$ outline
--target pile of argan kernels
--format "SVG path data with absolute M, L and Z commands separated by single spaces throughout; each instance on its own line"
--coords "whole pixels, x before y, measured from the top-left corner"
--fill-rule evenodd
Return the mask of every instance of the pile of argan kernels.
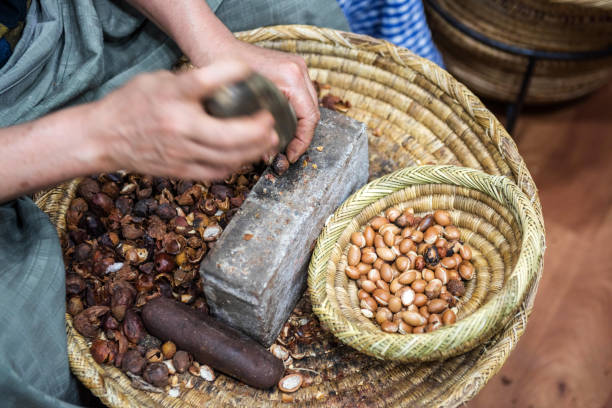
M 451 223 L 449 211 L 439 210 L 423 217 L 415 217 L 413 208 L 402 211 L 394 207 L 387 209 L 384 216 L 374 216 L 362 230 L 352 234 L 347 256 L 346 275 L 357 282 L 361 313 L 365 316 L 376 320 L 384 332 L 401 334 L 431 332 L 456 321 L 456 305 L 458 298 L 466 293 L 463 280 L 472 280 L 475 271 L 471 262 L 472 254 L 471 248 L 460 241 L 460 230 Z

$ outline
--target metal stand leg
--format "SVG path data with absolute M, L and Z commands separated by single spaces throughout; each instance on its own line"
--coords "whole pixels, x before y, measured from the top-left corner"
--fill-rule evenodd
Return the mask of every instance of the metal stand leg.
M 524 75 L 519 93 L 515 102 L 509 105 L 507 109 L 506 120 L 506 128 L 509 134 L 512 135 L 516 121 L 522 109 L 532 77 L 536 59 L 530 56 L 528 59 L 528 64 Z M 519 140 L 515 137 L 514 137 L 515 141 Z

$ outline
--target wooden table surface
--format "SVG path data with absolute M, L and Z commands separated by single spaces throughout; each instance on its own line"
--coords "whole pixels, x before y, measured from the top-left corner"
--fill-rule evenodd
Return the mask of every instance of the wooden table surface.
M 538 187 L 543 209 L 547 239 L 544 269 L 533 311 L 525 333 L 501 370 L 468 406 L 472 408 L 513 408 L 568 407 L 591 408 L 612 407 L 612 84 L 579 101 L 559 107 L 529 110 L 520 116 L 515 133 L 519 138 L 518 147 Z

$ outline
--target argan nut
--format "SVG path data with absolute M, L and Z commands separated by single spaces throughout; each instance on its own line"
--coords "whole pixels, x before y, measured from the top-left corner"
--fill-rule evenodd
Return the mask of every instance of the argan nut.
M 429 269 L 423 269 L 421 273 L 422 273 L 422 276 L 425 281 L 429 282 L 435 278 L 435 275 L 433 271 Z
M 449 280 L 448 276 L 448 273 L 446 269 L 440 266 L 437 266 L 434 273 L 435 278 L 439 279 L 445 286 L 448 282 Z
M 361 262 L 371 265 L 379 258 L 374 250 L 374 249 L 367 247 L 368 248 L 363 248 L 361 251 Z
M 75 316 L 84 310 L 84 306 L 82 301 L 80 297 L 74 296 L 70 298 L 69 297 L 66 308 L 68 313 L 73 316 Z
M 450 241 L 456 240 L 460 239 L 460 232 L 458 228 L 452 225 L 450 225 L 444 228 L 444 236 Z
M 387 229 L 384 233 L 383 238 L 385 244 L 390 247 L 394 245 L 395 241 L 395 236 L 392 231 L 388 230 Z
M 140 375 L 145 367 L 147 363 L 146 359 L 135 349 L 132 349 L 127 351 L 124 355 L 122 360 L 121 367 L 124 372 L 129 372 L 136 375 Z
M 90 351 L 93 358 L 98 364 L 102 364 L 107 363 L 109 364 L 113 362 L 118 351 L 116 343 L 107 340 L 103 340 L 97 339 L 91 344 Z
M 399 272 L 403 272 L 407 270 L 411 265 L 410 259 L 407 257 L 403 256 L 399 256 L 395 261 L 395 265 Z
M 191 359 L 188 353 L 184 351 L 180 350 L 175 353 L 172 359 L 173 360 L 173 364 L 175 368 L 178 373 L 183 373 L 188 369 L 191 364 Z
M 386 321 L 390 321 L 393 317 L 392 313 L 389 308 L 383 307 L 382 307 L 377 309 L 376 316 L 376 321 L 380 324 L 381 324 Z
M 360 248 L 364 248 L 366 245 L 366 241 L 363 233 L 361 232 L 353 232 L 351 235 L 351 243 L 356 246 Z
M 370 296 L 369 293 L 362 289 L 359 289 L 358 294 L 358 299 L 361 300 L 366 298 Z
M 376 269 L 381 270 L 384 265 L 390 266 L 389 265 L 385 263 L 382 259 L 378 258 L 377 258 L 375 262 L 371 265 Z
M 364 238 L 365 238 L 366 246 L 370 247 L 374 245 L 375 232 L 373 228 L 370 225 L 366 226 L 363 232 Z
M 274 172 L 275 173 L 279 176 L 280 176 L 285 173 L 288 169 L 290 165 L 290 164 L 287 158 L 284 154 L 280 153 L 278 153 L 273 160 L 272 164 L 272 168 Z
M 403 214 L 402 214 L 394 221 L 396 225 L 402 228 L 406 227 L 409 223 L 409 221 L 407 217 Z
M 435 222 L 440 225 L 445 227 L 451 224 L 451 217 L 449 212 L 445 210 L 436 210 L 433 215 Z
M 390 292 L 389 285 L 383 280 L 382 279 L 378 279 L 375 283 L 378 288 L 383 290 L 387 292 Z
M 303 382 L 303 378 L 301 374 L 297 373 L 293 373 L 295 374 L 290 374 L 280 379 L 278 383 L 278 387 L 282 392 L 291 393 L 297 391 L 301 386 Z
M 389 333 L 395 333 L 399 330 L 399 326 L 398 322 L 388 321 L 386 321 L 381 324 L 381 328 L 384 332 Z
M 461 279 L 456 269 L 452 269 L 447 271 L 449 281 L 454 280 L 459 280 Z
M 427 322 L 426 318 L 419 314 L 420 313 L 411 312 L 407 312 L 407 311 L 401 313 L 401 318 L 407 323 L 414 327 L 425 325 Z
M 424 291 L 426 296 L 431 299 L 437 297 L 440 293 L 442 286 L 442 282 L 438 279 L 432 279 L 426 286 Z
M 370 280 L 373 282 L 375 282 L 380 279 L 380 272 L 378 272 L 378 269 L 376 269 L 372 268 L 368 273 L 366 276 L 367 276 L 368 280 Z
M 376 216 L 371 219 L 369 223 L 374 230 L 377 231 L 385 224 L 389 223 L 389 221 L 384 217 L 380 216 Z
M 377 288 L 375 283 L 367 279 L 363 281 L 361 285 L 361 288 L 367 292 L 370 293 L 374 292 Z
M 420 315 L 421 314 L 423 317 L 427 318 L 431 315 L 430 314 L 428 310 L 428 308 L 425 304 L 425 306 L 421 306 L 418 310 Z
M 366 274 L 370 271 L 371 267 L 371 265 L 361 262 L 357 265 L 357 269 L 361 275 Z
M 355 280 L 359 279 L 360 275 L 360 274 L 356 267 L 350 265 L 345 268 L 345 272 L 348 277 Z
M 415 260 L 414 263 L 414 269 L 418 270 L 416 271 L 421 271 L 425 266 L 425 260 L 423 256 L 419 255 L 418 255 Z
M 442 299 L 437 298 L 439 299 L 432 299 L 429 304 L 428 307 L 428 311 L 431 313 L 440 313 L 444 311 L 447 308 L 448 304 Z
M 156 362 L 160 362 L 163 360 L 163 356 L 161 350 L 158 348 L 152 348 L 148 350 L 147 350 L 145 354 L 145 357 L 148 362 L 152 363 Z
M 402 254 L 406 254 L 410 251 L 415 249 L 416 247 L 413 241 L 409 238 L 405 238 L 400 242 L 399 247 L 400 251 Z
M 396 292 L 400 290 L 403 286 L 399 281 L 399 278 L 397 278 L 392 280 L 389 286 L 390 290 L 390 292 L 395 294 Z
M 453 269 L 457 266 L 456 261 L 453 257 L 445 257 L 440 261 L 440 265 L 445 268 L 448 269 Z
M 393 280 L 393 271 L 390 265 L 389 265 L 385 263 L 379 268 L 380 272 L 380 275 L 382 279 L 389 283 Z
M 384 241 L 384 239 L 382 235 L 380 234 L 376 234 L 374 238 L 374 247 L 377 248 L 386 248 L 387 246 Z
M 376 249 L 376 253 L 379 257 L 388 262 L 393 262 L 396 258 L 396 256 L 394 252 L 389 248 L 383 247 L 385 248 L 378 248 Z
M 419 223 L 417 227 L 418 231 L 425 231 L 434 224 L 434 219 L 432 215 L 430 214 L 423 218 Z
M 438 230 L 432 226 L 428 228 L 425 232 L 423 237 L 423 241 L 428 244 L 434 244 L 438 239 Z
M 442 321 L 444 325 L 448 325 L 452 324 L 456 322 L 456 315 L 454 311 L 450 309 L 448 309 L 443 313 L 442 317 Z
M 402 307 L 402 303 L 400 298 L 396 296 L 393 296 L 389 299 L 388 304 L 388 308 L 392 313 L 396 313 L 400 311 Z
M 164 359 L 172 359 L 176 352 L 176 346 L 172 341 L 168 341 L 164 343 L 163 343 L 161 348 L 162 354 L 163 352 Z
M 373 297 L 375 301 L 379 304 L 383 306 L 387 306 L 391 296 L 390 293 L 381 289 L 376 289 L 373 293 Z
M 402 320 L 400 319 L 398 322 L 398 333 L 403 334 L 408 334 L 412 333 L 412 326 L 411 326 Z
M 463 279 L 467 280 L 471 280 L 473 278 L 474 274 L 474 268 L 470 261 L 463 261 L 459 266 L 459 273 Z
M 420 307 L 426 304 L 428 300 L 427 296 L 423 293 L 417 293 L 416 292 L 415 297 L 413 304 L 418 307 Z
M 414 282 L 417 278 L 418 271 L 414 270 L 407 270 L 409 271 L 404 272 L 397 278 L 399 283 L 403 285 L 408 285 Z
M 419 333 L 425 333 L 425 330 L 426 326 L 424 325 L 420 326 L 418 326 L 413 328 L 411 332 L 416 334 Z
M 355 266 L 359 264 L 361 257 L 361 252 L 359 248 L 355 245 L 351 245 L 349 248 L 347 256 L 347 262 L 349 266 Z
M 472 256 L 472 251 L 470 247 L 466 244 L 465 244 L 460 248 L 459 253 L 462 258 L 467 261 L 471 260 Z
M 412 304 L 413 304 L 415 297 L 415 291 L 409 287 L 404 287 L 397 292 L 397 295 L 400 299 L 403 306 L 408 306 Z
M 413 230 L 412 234 L 407 238 L 409 238 L 415 243 L 420 243 L 422 242 L 424 237 L 423 232 L 422 232 L 418 230 Z
M 360 301 L 360 305 L 362 309 L 366 309 L 372 311 L 370 312 L 374 312 L 378 309 L 378 305 L 375 299 L 371 297 L 369 297 Z
M 441 291 L 439 298 L 445 301 L 450 305 L 448 306 L 454 306 L 456 303 L 456 301 L 453 295 L 449 292 L 443 292 Z M 443 289 L 444 291 L 444 286 Z
M 418 293 L 422 293 L 424 292 L 427 285 L 427 283 L 426 281 L 421 279 L 418 279 L 413 282 L 412 282 L 411 286 L 414 291 Z
M 394 223 L 402 214 L 400 210 L 395 207 L 391 207 L 386 210 L 385 215 L 389 221 Z
M 458 280 L 453 279 L 448 282 L 446 286 L 448 291 L 455 296 L 463 296 L 465 293 L 466 289 L 463 282 L 460 280 Z
M 167 253 L 163 253 L 159 252 L 155 257 L 155 269 L 160 273 L 170 273 L 176 268 L 175 257 Z
M 144 370 L 143 376 L 144 380 L 153 385 L 157 387 L 164 387 L 168 384 L 168 380 L 169 372 L 167 367 L 164 363 L 156 362 L 147 365 Z

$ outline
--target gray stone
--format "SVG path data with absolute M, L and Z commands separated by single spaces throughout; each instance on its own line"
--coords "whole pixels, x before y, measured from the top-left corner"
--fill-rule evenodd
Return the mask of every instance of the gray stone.
M 268 169 L 254 187 L 213 248 L 201 265 L 200 272 L 202 276 L 208 305 L 213 315 L 220 320 L 244 332 L 268 347 L 278 335 L 304 288 L 307 268 L 311 252 L 326 220 L 348 196 L 368 180 L 368 144 L 366 126 L 337 112 L 321 109 L 321 119 L 308 152 L 282 176 L 276 176 Z M 323 146 L 322 152 L 316 149 Z

